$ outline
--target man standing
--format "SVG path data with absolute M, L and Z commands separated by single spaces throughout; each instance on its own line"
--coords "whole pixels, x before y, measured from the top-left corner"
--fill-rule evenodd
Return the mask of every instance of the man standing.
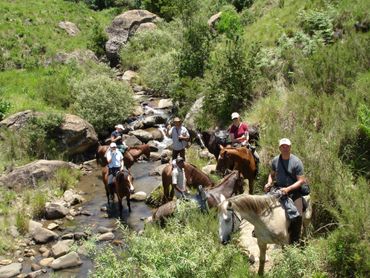
M 184 165 L 184 159 L 180 156 L 171 164 L 173 165 L 172 174 L 172 186 L 174 190 L 175 194 L 175 195 L 178 199 L 185 198 L 187 193 L 186 185 L 186 181 Z
M 269 175 L 267 184 L 264 187 L 265 192 L 268 192 L 272 189 L 278 189 L 282 194 L 291 198 L 294 202 L 295 207 L 298 210 L 299 216 L 291 219 L 290 230 L 290 243 L 297 243 L 301 232 L 303 205 L 303 200 L 300 191 L 301 186 L 305 183 L 303 162 L 296 156 L 291 153 L 291 141 L 287 138 L 282 138 L 279 142 L 280 155 L 276 156 L 272 161 L 271 166 L 272 170 Z
M 172 159 L 176 159 L 179 154 L 185 161 L 185 149 L 187 146 L 190 139 L 190 136 L 188 130 L 183 126 L 181 121 L 179 117 L 175 117 L 173 121 L 174 125 L 173 127 L 169 128 L 168 132 L 168 136 L 172 138 L 173 142 L 173 146 Z

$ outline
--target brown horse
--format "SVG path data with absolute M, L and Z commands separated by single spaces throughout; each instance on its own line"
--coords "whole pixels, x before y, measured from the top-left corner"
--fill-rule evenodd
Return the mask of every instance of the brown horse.
M 205 195 L 205 200 L 209 208 L 217 207 L 221 200 L 221 194 L 227 198 L 228 198 L 235 194 L 235 195 L 243 193 L 243 182 L 244 178 L 239 171 L 233 171 L 228 175 L 216 186 L 212 188 L 208 189 L 204 191 Z M 175 200 L 173 200 L 159 207 L 153 214 L 152 219 L 155 221 L 160 221 L 160 224 L 163 225 L 165 221 L 165 219 L 172 215 L 175 212 L 177 205 Z
M 186 185 L 189 186 L 196 187 L 200 185 L 204 187 L 212 187 L 213 183 L 207 175 L 193 165 L 185 162 L 184 165 L 186 181 Z M 174 193 L 174 189 L 171 185 L 171 192 L 170 190 L 170 186 L 172 183 L 172 171 L 173 167 L 172 164 L 168 164 L 162 171 L 162 182 L 164 195 L 163 199 L 165 203 L 173 199 Z
M 128 148 L 129 149 L 125 151 L 124 156 L 124 162 L 126 169 L 130 169 L 134 163 L 135 162 L 137 161 L 139 157 L 143 154 L 149 159 L 150 157 L 150 147 L 147 143 L 142 145 Z M 108 149 L 109 149 L 109 145 L 99 145 L 96 154 L 96 160 L 98 165 L 105 166 L 107 165 L 107 161 L 105 155 Z
M 103 166 L 102 171 L 103 182 L 105 186 L 106 193 L 108 205 L 110 205 L 110 200 L 114 205 L 114 193 L 116 193 L 118 200 L 119 209 L 120 217 L 122 217 L 123 206 L 122 204 L 122 200 L 126 195 L 128 210 L 129 208 L 129 212 L 131 212 L 130 200 L 130 190 L 131 186 L 128 177 L 131 174 L 127 171 L 119 171 L 116 176 L 114 182 L 114 187 L 110 187 L 108 184 L 108 167 L 104 167 Z
M 226 147 L 220 146 L 221 150 L 217 164 L 216 169 L 223 173 L 226 169 L 235 170 L 239 170 L 243 174 L 244 178 L 248 179 L 249 185 L 249 194 L 253 194 L 253 190 L 254 180 L 256 176 L 256 163 L 252 153 L 248 148 L 244 147 L 240 147 L 236 148 L 232 147 Z

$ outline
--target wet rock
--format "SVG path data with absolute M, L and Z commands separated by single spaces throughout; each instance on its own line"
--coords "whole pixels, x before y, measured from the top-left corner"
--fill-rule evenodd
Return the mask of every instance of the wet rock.
M 147 194 L 146 193 L 142 191 L 138 191 L 138 192 L 133 193 L 135 194 L 130 195 L 130 199 L 132 200 L 139 201 L 145 201 L 147 196 Z
M 70 215 L 67 215 L 65 218 L 70 221 L 73 221 L 74 219 L 74 217 Z
M 133 136 L 129 136 L 125 138 L 125 143 L 128 145 L 126 146 L 133 147 L 139 145 L 143 144 L 142 143 L 137 137 L 132 135 Z
M 37 264 L 33 263 L 32 265 L 31 263 L 31 269 L 32 271 L 36 271 L 41 270 L 41 266 Z
M 172 99 L 161 99 L 158 103 L 158 107 L 156 107 L 160 109 L 169 108 L 173 108 L 173 103 Z
M 68 233 L 63 235 L 62 234 L 61 239 L 64 240 L 69 239 L 73 239 L 74 238 L 74 234 L 72 233 Z
M 42 267 L 46 267 L 50 266 L 50 265 L 54 260 L 54 258 L 50 257 L 42 259 L 39 261 L 39 263 Z
M 51 268 L 55 270 L 73 267 L 78 266 L 82 264 L 82 262 L 79 256 L 76 252 L 73 251 L 53 261 L 50 265 Z
M 41 244 L 46 243 L 50 241 L 54 240 L 58 238 L 58 234 L 47 229 L 40 227 L 38 228 L 36 228 L 31 235 L 32 235 L 35 242 Z
M 21 273 L 22 268 L 22 264 L 20 263 L 13 263 L 8 265 L 0 267 L 0 278 L 6 278 L 13 277 Z
M 46 211 L 46 219 L 59 219 L 64 217 L 68 214 L 69 210 L 65 207 L 65 203 L 63 202 L 59 202 L 59 201 L 57 202 L 47 203 L 45 207 Z
M 164 137 L 164 134 L 157 128 L 149 128 L 144 130 L 148 132 L 152 135 L 152 139 L 151 140 L 163 141 Z
M 113 240 L 115 237 L 113 233 L 112 232 L 109 232 L 99 235 L 97 239 L 99 240 L 97 241 L 106 241 Z
M 51 250 L 53 254 L 54 257 L 57 258 L 62 256 L 68 253 L 70 249 L 70 248 L 74 242 L 73 240 L 61 240 L 63 241 L 59 241 L 54 245 L 52 246 Z
M 163 170 L 167 165 L 168 164 L 163 164 L 161 165 L 160 165 L 153 170 L 148 174 L 151 176 L 160 176 Z
M 142 121 L 144 127 L 154 127 L 156 125 L 161 124 L 165 124 L 167 119 L 166 119 L 165 115 L 152 115 L 150 116 L 146 116 Z M 162 137 L 163 139 L 163 135 L 162 133 Z
M 108 233 L 108 232 L 112 232 L 114 230 L 111 228 L 106 227 L 102 226 L 100 226 L 97 228 L 97 232 L 101 234 Z
M 81 196 L 77 194 L 72 190 L 68 189 L 70 190 L 65 191 L 63 195 L 63 198 L 65 202 L 66 202 L 71 206 L 81 203 L 84 201 L 84 198 Z
M 86 233 L 82 232 L 77 232 L 75 233 L 74 234 L 74 239 L 76 240 L 87 239 L 88 237 L 88 236 Z
M 129 135 L 133 135 L 138 138 L 141 142 L 147 143 L 149 140 L 153 140 L 153 135 L 150 133 L 144 130 L 134 130 L 129 132 Z

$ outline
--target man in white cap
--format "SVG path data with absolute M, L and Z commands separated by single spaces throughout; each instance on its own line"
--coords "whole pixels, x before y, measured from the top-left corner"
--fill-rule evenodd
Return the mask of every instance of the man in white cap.
M 108 164 L 108 170 L 109 168 L 108 175 L 108 186 L 112 187 L 113 183 L 113 180 L 116 176 L 119 171 L 125 171 L 129 174 L 127 168 L 126 170 L 124 166 L 123 155 L 120 151 L 117 150 L 117 146 L 115 142 L 111 143 L 109 148 L 106 154 L 105 154 Z M 128 175 L 128 179 L 130 184 L 130 191 L 134 193 L 134 189 L 131 175 Z
M 175 195 L 178 199 L 185 198 L 187 193 L 186 184 L 186 180 L 184 166 L 184 159 L 180 156 L 178 156 L 172 163 L 173 167 L 172 174 L 172 184 L 174 191 Z
M 123 141 L 122 137 L 124 128 L 122 124 L 119 124 L 115 126 L 115 130 L 111 133 L 111 142 L 116 143 L 118 150 L 123 154 L 126 150 L 128 148 L 124 141 Z
M 291 141 L 287 138 L 283 138 L 279 140 L 279 145 L 280 155 L 274 157 L 271 163 L 271 167 L 272 169 L 268 177 L 268 181 L 264 188 L 265 192 L 269 192 L 271 190 L 279 190 L 282 194 L 290 197 L 294 202 L 294 204 L 299 213 L 299 216 L 291 220 L 290 231 L 290 239 L 291 243 L 295 243 L 299 241 L 300 232 L 302 223 L 303 201 L 300 191 L 301 186 L 305 183 L 304 170 L 303 163 L 298 157 L 291 153 Z
M 174 126 L 170 127 L 169 128 L 167 132 L 168 136 L 172 138 L 173 142 L 173 146 L 172 159 L 176 159 L 179 154 L 185 161 L 185 150 L 188 145 L 188 143 L 190 139 L 190 135 L 188 131 L 182 124 L 181 118 L 175 117 L 173 121 Z

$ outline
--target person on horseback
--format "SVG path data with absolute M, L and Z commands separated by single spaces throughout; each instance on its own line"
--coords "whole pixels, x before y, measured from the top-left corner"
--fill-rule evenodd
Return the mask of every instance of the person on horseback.
M 179 154 L 185 161 L 185 150 L 187 146 L 190 139 L 190 135 L 188 131 L 182 124 L 182 122 L 180 118 L 176 117 L 173 120 L 174 126 L 170 127 L 168 127 L 167 132 L 168 136 L 172 138 L 173 142 L 173 147 L 172 160 L 176 159 Z
M 110 147 L 105 155 L 108 163 L 108 170 L 109 168 L 108 175 L 108 186 L 111 187 L 113 186 L 113 180 L 116 176 L 119 171 L 127 172 L 128 174 L 128 170 L 124 167 L 123 154 L 119 151 L 117 149 L 117 144 L 113 142 L 113 143 L 110 144 Z M 133 194 L 134 190 L 134 189 L 131 175 L 128 175 L 128 179 L 130 184 L 130 190 Z
M 234 111 L 231 115 L 232 121 L 233 121 L 232 125 L 228 129 L 231 142 L 233 146 L 239 146 L 237 145 L 246 146 L 251 149 L 252 152 L 256 162 L 256 176 L 258 176 L 259 170 L 259 163 L 260 159 L 255 147 L 250 144 L 249 143 L 249 133 L 248 126 L 246 123 L 242 122 L 241 121 L 239 113 L 235 112 Z
M 123 155 L 127 148 L 128 148 L 122 138 L 124 128 L 122 124 L 119 124 L 115 126 L 115 130 L 111 133 L 111 142 L 116 143 L 118 149 Z
M 290 207 L 288 202 L 282 202 L 289 205 L 288 206 L 284 206 L 287 212 L 291 222 L 290 227 L 290 243 L 298 243 L 300 235 L 302 223 L 303 203 L 303 199 L 300 190 L 301 187 L 305 182 L 303 162 L 296 156 L 291 153 L 291 141 L 287 138 L 282 138 L 279 142 L 280 155 L 274 157 L 271 163 L 271 167 L 272 169 L 268 177 L 268 181 L 264 188 L 264 192 L 271 192 L 278 189 L 284 196 L 287 196 L 293 200 L 295 206 Z
M 186 199 L 186 196 L 188 193 L 186 186 L 186 179 L 184 167 L 184 159 L 180 156 L 178 156 L 172 163 L 173 168 L 172 171 L 172 185 L 174 189 L 175 195 L 178 199 Z

